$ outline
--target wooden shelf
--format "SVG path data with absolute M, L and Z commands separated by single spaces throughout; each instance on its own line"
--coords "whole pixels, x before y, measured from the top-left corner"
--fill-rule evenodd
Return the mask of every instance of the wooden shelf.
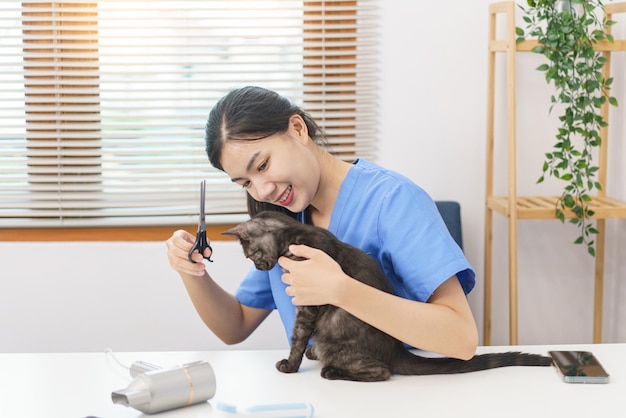
M 486 193 L 485 216 L 484 345 L 491 345 L 491 315 L 492 249 L 493 217 L 494 213 L 504 216 L 508 221 L 509 301 L 509 340 L 512 345 L 518 345 L 517 272 L 517 225 L 519 220 L 556 219 L 555 210 L 558 200 L 557 196 L 517 196 L 516 127 L 516 54 L 530 51 L 539 44 L 535 39 L 517 42 L 515 13 L 518 8 L 514 0 L 490 4 L 489 11 L 487 124 Z M 626 218 L 626 203 L 622 201 L 606 196 L 608 129 L 602 127 L 600 134 L 602 141 L 599 151 L 599 157 L 597 178 L 604 188 L 588 204 L 595 214 L 597 234 L 596 242 L 594 296 L 593 343 L 600 343 L 602 339 L 603 279 L 604 272 L 605 220 L 611 218 Z M 507 179 L 505 196 L 495 196 L 493 191 L 494 169 L 495 118 L 495 83 L 496 61 L 495 57 L 498 52 L 506 55 L 506 115 Z M 602 72 L 605 79 L 611 77 L 611 54 L 618 51 L 626 51 L 626 40 L 617 40 L 613 42 L 603 41 L 596 44 L 595 49 L 601 52 L 606 60 Z M 605 4 L 606 19 L 612 20 L 614 14 L 626 12 L 626 2 Z M 497 39 L 496 34 L 496 15 L 504 15 L 506 19 L 506 33 L 504 39 Z M 608 122 L 608 102 L 600 108 L 604 120 Z M 566 217 L 575 217 L 571 211 L 566 211 Z
M 516 204 L 517 219 L 555 219 L 555 210 L 559 197 L 557 196 L 521 196 L 516 198 L 515 204 Z M 591 201 L 587 203 L 590 209 L 594 211 L 592 218 L 598 219 L 619 218 L 626 218 L 626 202 L 620 201 L 616 199 L 604 196 L 605 197 L 594 197 Z M 505 196 L 492 196 L 487 199 L 487 206 L 492 210 L 506 217 L 511 217 L 511 212 L 509 209 L 509 198 Z M 565 212 L 565 218 L 573 218 L 575 215 L 571 210 Z
M 622 51 L 626 50 L 626 40 L 616 40 L 612 43 L 608 41 L 604 40 L 598 42 L 594 48 L 596 51 Z M 491 40 L 489 43 L 489 51 L 494 52 L 506 52 L 509 48 L 509 42 L 501 40 Z M 527 40 L 516 43 L 515 50 L 519 52 L 528 52 L 540 44 L 537 40 Z

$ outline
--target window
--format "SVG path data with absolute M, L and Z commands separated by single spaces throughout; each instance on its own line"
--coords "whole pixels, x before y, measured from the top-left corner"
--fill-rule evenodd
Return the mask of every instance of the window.
M 196 224 L 200 179 L 207 179 L 207 213 L 209 223 L 229 222 L 246 212 L 244 191 L 210 166 L 204 150 L 203 129 L 212 104 L 232 88 L 254 84 L 277 90 L 307 109 L 327 133 L 332 152 L 350 161 L 356 156 L 374 158 L 376 81 L 375 66 L 375 9 L 372 1 L 212 0 L 169 1 L 9 1 L 0 1 L 0 54 L 4 63 L 0 68 L 0 227 L 23 228 L 106 227 Z

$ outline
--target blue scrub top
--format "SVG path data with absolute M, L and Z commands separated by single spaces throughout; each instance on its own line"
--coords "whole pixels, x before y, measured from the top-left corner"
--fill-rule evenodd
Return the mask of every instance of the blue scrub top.
M 432 199 L 425 191 L 404 176 L 358 158 L 352 166 L 342 184 L 332 213 L 328 230 L 341 240 L 361 249 L 376 259 L 392 284 L 395 294 L 404 298 L 425 302 L 442 283 L 452 276 L 456 275 L 465 293 L 469 293 L 475 285 L 475 273 L 462 251 L 451 236 Z M 236 298 L 243 304 L 251 307 L 278 310 L 290 343 L 295 317 L 295 307 L 291 301 L 291 297 L 285 294 L 286 285 L 281 281 L 282 269 L 277 264 L 271 271 L 261 271 L 252 267 L 235 293 Z M 304 213 L 299 213 L 299 219 L 304 222 Z

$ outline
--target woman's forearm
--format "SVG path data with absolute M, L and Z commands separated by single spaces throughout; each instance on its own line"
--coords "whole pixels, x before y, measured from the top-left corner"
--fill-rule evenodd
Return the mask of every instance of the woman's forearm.
M 236 344 L 246 339 L 271 311 L 243 306 L 234 296 L 223 289 L 206 273 L 201 277 L 180 273 L 182 280 L 192 302 L 196 310 L 203 321 L 217 337 L 227 344 Z

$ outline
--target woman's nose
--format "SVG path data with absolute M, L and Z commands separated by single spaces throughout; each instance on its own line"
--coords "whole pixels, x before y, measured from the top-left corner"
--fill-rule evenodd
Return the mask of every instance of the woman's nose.
M 263 201 L 272 202 L 273 196 L 275 190 L 275 186 L 272 182 L 266 181 L 260 181 L 254 182 L 254 189 L 257 195 L 252 197 L 259 201 Z

